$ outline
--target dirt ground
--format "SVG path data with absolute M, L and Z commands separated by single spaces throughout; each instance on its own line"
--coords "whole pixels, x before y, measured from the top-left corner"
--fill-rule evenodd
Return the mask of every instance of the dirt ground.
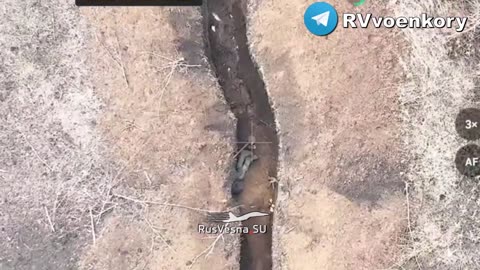
M 250 21 L 251 41 L 257 60 L 262 68 L 267 87 L 275 107 L 280 131 L 281 150 L 279 179 L 280 191 L 275 224 L 277 232 L 276 252 L 281 258 L 275 269 L 384 269 L 394 264 L 406 226 L 406 214 L 404 187 L 406 165 L 400 133 L 399 82 L 402 76 L 397 56 L 401 51 L 400 42 L 391 31 L 373 29 L 355 30 L 339 28 L 331 35 L 325 38 L 313 36 L 306 31 L 301 14 L 311 2 L 300 0 L 295 1 L 257 1 L 252 8 L 255 12 Z M 377 14 L 387 14 L 383 5 L 371 3 L 358 11 L 371 11 Z M 351 4 L 345 1 L 330 1 L 340 13 L 352 9 Z
M 480 54 L 479 45 L 480 1 L 425 1 L 421 3 L 404 3 L 392 6 L 396 15 L 429 13 L 441 16 L 449 15 L 468 16 L 467 30 L 461 33 L 446 30 L 412 31 L 403 31 L 404 36 L 411 48 L 410 54 L 403 57 L 402 65 L 406 74 L 406 81 L 401 87 L 402 118 L 404 119 L 405 141 L 408 149 L 416 159 L 407 177 L 411 179 L 416 191 L 415 200 L 415 221 L 412 231 L 413 244 L 408 247 L 399 265 L 407 269 L 478 269 L 480 265 L 478 254 L 480 229 L 478 225 L 480 220 L 477 214 L 478 204 L 478 180 L 461 177 L 454 167 L 455 152 L 469 142 L 460 138 L 454 127 L 454 121 L 461 109 L 479 106 L 478 92 Z
M 340 28 L 326 38 L 313 37 L 304 29 L 302 13 L 311 2 L 299 0 L 295 1 L 254 1 L 250 26 L 252 47 L 263 72 L 266 84 L 275 107 L 280 133 L 280 190 L 275 223 L 275 269 L 477 269 L 479 264 L 473 252 L 478 245 L 477 214 L 470 206 L 478 204 L 477 188 L 471 180 L 460 178 L 454 169 L 452 156 L 461 145 L 453 129 L 454 117 L 461 107 L 475 106 L 473 95 L 479 73 L 469 71 L 478 69 L 475 27 L 478 23 L 479 1 L 428 1 L 423 3 L 386 1 L 379 3 L 368 2 L 356 10 L 386 15 L 407 16 L 424 12 L 429 14 L 470 16 L 469 30 L 464 35 L 440 30 L 424 31 L 414 30 L 396 31 L 369 29 L 348 30 Z M 347 1 L 330 1 L 340 13 L 353 8 Z
M 75 8 L 73 0 L 20 1 L 4 0 L 0 5 L 0 220 L 0 269 L 82 269 L 86 270 L 131 269 L 238 269 L 239 244 L 237 236 L 205 236 L 196 234 L 196 225 L 204 220 L 204 210 L 224 210 L 229 207 L 226 180 L 234 149 L 235 122 L 204 56 L 200 8 Z M 373 29 L 338 29 L 326 38 L 311 36 L 303 25 L 303 12 L 311 2 L 304 0 L 251 1 L 248 29 L 251 49 L 260 68 L 275 111 L 280 142 L 278 199 L 275 210 L 273 260 L 275 269 L 329 269 L 336 270 L 359 269 L 479 269 L 480 228 L 478 186 L 474 180 L 460 178 L 453 167 L 454 152 L 465 143 L 454 133 L 454 119 L 459 109 L 478 105 L 479 60 L 478 33 L 480 6 L 479 1 L 382 1 L 353 8 L 348 1 L 330 0 L 340 13 L 347 10 L 395 16 L 428 13 L 472 16 L 465 34 L 458 34 L 437 30 L 421 31 Z
M 0 269 L 134 269 L 234 269 L 238 267 L 237 237 L 200 236 L 196 231 L 204 216 L 201 210 L 190 210 L 182 207 L 224 211 L 227 207 L 224 183 L 231 159 L 234 122 L 204 59 L 200 8 L 83 8 L 79 11 L 72 1 L 32 1 L 18 2 L 12 1 L 3 5 L 1 22 L 2 66 L 2 83 L 6 84 L 1 96 L 1 145 L 7 149 L 1 155 L 2 238 L 7 239 L 0 244 Z
M 226 193 L 224 189 L 226 170 L 230 161 L 233 122 L 203 59 L 202 27 L 199 9 L 122 8 L 118 9 L 85 9 L 82 13 L 97 29 L 94 47 L 99 58 L 94 60 L 96 67 L 95 77 L 98 93 L 106 102 L 108 108 L 102 118 L 100 127 L 118 157 L 125 165 L 124 177 L 118 184 L 118 192 L 131 197 L 154 201 L 161 201 L 217 211 L 226 209 Z M 201 222 L 201 215 L 172 207 L 155 207 L 143 204 L 135 215 L 145 220 L 139 224 L 135 222 L 116 221 L 111 225 L 107 222 L 105 233 L 99 245 L 91 248 L 85 260 L 85 269 L 115 269 L 121 261 L 126 269 L 132 267 L 132 261 L 122 261 L 118 251 L 134 254 L 140 259 L 138 268 L 147 267 L 151 269 L 228 269 L 236 267 L 234 245 L 236 241 L 234 237 L 227 237 L 216 246 L 210 260 L 204 260 L 205 255 L 195 258 L 217 239 L 203 239 L 196 231 L 196 225 Z M 152 225 L 154 235 L 159 244 L 152 243 Z M 127 239 L 137 244 L 129 245 L 121 243 Z M 137 249 L 147 249 L 139 255 Z M 106 79 L 109 87 L 102 87 Z

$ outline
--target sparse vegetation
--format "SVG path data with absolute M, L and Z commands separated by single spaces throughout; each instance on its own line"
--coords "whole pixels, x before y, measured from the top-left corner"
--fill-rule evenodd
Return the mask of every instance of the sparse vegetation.
M 203 56 L 199 10 L 141 8 L 76 8 L 73 1 L 5 1 L 0 6 L 0 61 L 0 237 L 0 269 L 130 269 L 134 267 L 157 269 L 161 266 L 170 269 L 181 268 L 190 260 L 192 270 L 201 267 L 214 257 L 206 254 L 231 254 L 217 269 L 228 269 L 236 258 L 232 250 L 237 241 L 225 236 L 226 241 L 196 237 L 195 224 L 201 221 L 202 215 L 192 209 L 224 210 L 223 180 L 230 153 L 229 134 L 232 124 L 205 64 L 194 57 Z M 183 23 L 175 28 L 171 24 L 180 17 Z M 214 124 L 218 130 L 208 130 L 203 127 Z M 162 202 L 153 205 L 148 202 Z
M 103 158 L 104 149 L 95 128 L 101 101 L 95 97 L 84 64 L 89 54 L 84 45 L 87 27 L 79 18 L 77 9 L 70 4 L 60 1 L 3 1 L 0 22 L 0 60 L 2 64 L 0 75 L 0 165 L 2 172 L 0 176 L 0 216 L 2 232 L 0 247 L 0 269 L 22 269 L 34 267 L 29 258 L 34 257 L 38 259 L 38 269 L 68 269 L 76 260 L 74 253 L 79 251 L 79 245 L 88 234 L 90 226 L 90 209 L 92 209 L 95 221 L 100 220 L 102 215 L 102 201 L 107 200 L 107 191 L 115 181 L 119 167 Z
M 480 258 L 477 253 L 480 248 L 480 217 L 477 213 L 479 204 L 479 188 L 477 180 L 462 178 L 455 170 L 454 157 L 457 150 L 467 143 L 457 135 L 454 126 L 455 118 L 460 109 L 479 105 L 474 91 L 478 91 L 480 55 L 479 46 L 480 2 L 476 1 L 392 1 L 390 5 L 398 16 L 426 13 L 441 16 L 470 16 L 466 32 L 458 33 L 441 30 L 426 30 L 422 31 L 406 29 L 402 32 L 407 42 L 408 53 L 400 57 L 406 77 L 405 84 L 400 85 L 404 127 L 403 136 L 413 161 L 408 176 L 413 188 L 414 200 L 411 204 L 414 220 L 408 243 L 408 250 L 396 268 L 403 269 L 478 269 L 480 265 Z
M 231 158 L 234 126 L 217 85 L 204 60 L 200 10 L 158 9 L 78 9 L 69 1 L 2 0 L 0 8 L 0 163 L 0 269 L 161 269 L 236 269 L 238 265 L 238 237 L 225 235 L 202 239 L 194 231 L 205 210 L 224 210 L 226 206 L 224 181 Z M 455 133 L 454 119 L 460 109 L 480 105 L 480 1 L 387 0 L 372 5 L 372 11 L 384 12 L 385 4 L 398 15 L 428 14 L 470 16 L 469 25 L 463 34 L 441 30 L 403 30 L 395 37 L 405 42 L 397 48 L 390 34 L 372 29 L 361 32 L 339 32 L 319 47 L 317 39 L 297 30 L 303 27 L 301 20 L 284 20 L 302 13 L 304 1 L 255 1 L 251 8 L 259 12 L 249 22 L 251 47 L 261 68 L 275 106 L 282 144 L 281 169 L 277 178 L 269 181 L 280 186 L 281 199 L 274 204 L 279 223 L 274 236 L 276 269 L 308 269 L 307 261 L 343 269 L 372 269 L 372 265 L 391 265 L 391 269 L 425 270 L 480 269 L 480 191 L 477 179 L 461 178 L 455 170 L 453 161 L 456 150 L 467 143 Z M 397 152 L 396 130 L 402 130 L 401 137 L 407 147 L 408 159 Z M 398 51 L 404 78 L 394 79 L 397 66 L 391 51 Z M 405 184 L 399 176 L 407 160 L 411 160 Z M 349 1 L 331 0 L 342 9 L 351 9 Z M 395 107 L 398 88 L 401 105 L 398 112 Z M 359 178 L 380 181 L 368 186 Z M 403 116 L 398 127 L 395 119 L 397 112 Z M 369 45 L 357 51 L 359 40 Z M 352 64 L 352 58 L 357 65 L 368 66 L 368 72 Z M 385 179 L 398 181 L 383 186 Z M 372 205 L 364 203 L 375 194 Z M 340 172 L 333 169 L 339 164 L 343 166 Z

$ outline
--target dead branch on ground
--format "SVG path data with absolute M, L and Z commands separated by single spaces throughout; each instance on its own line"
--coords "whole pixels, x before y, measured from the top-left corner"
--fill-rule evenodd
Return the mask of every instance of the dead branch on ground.
M 92 208 L 89 208 L 90 220 L 91 230 L 93 241 L 93 245 L 97 244 L 96 243 L 96 242 L 95 225 L 93 216 L 92 212 Z
M 42 158 L 41 157 L 38 152 L 29 141 L 24 133 L 20 131 L 20 132 L 24 138 L 25 142 L 29 145 L 33 152 L 36 156 L 38 160 L 42 163 L 51 171 L 53 171 L 53 169 L 48 165 L 46 161 Z
M 206 258 L 212 254 L 217 243 L 219 239 L 223 239 L 221 240 L 224 241 L 224 234 L 222 233 L 223 234 L 219 234 L 211 244 L 204 250 L 200 253 L 193 259 L 192 259 L 188 269 L 191 269 L 193 266 L 198 260 L 201 257 L 205 254 L 205 258 Z
M 118 194 L 114 194 L 111 196 L 115 197 L 130 201 L 141 204 L 147 204 L 156 205 L 167 206 L 172 207 L 185 209 L 198 212 L 207 213 L 214 212 L 209 210 L 205 209 L 191 207 L 183 205 L 170 203 L 153 201 L 145 200 L 141 200 L 122 195 Z
M 155 243 L 155 238 L 158 237 L 167 247 L 170 250 L 174 253 L 176 253 L 176 250 L 174 249 L 160 232 L 160 228 L 159 228 L 154 225 L 146 218 L 145 219 L 145 220 L 147 224 L 150 228 L 153 234 L 152 239 L 152 243 L 151 252 L 153 252 L 153 247 Z
M 50 228 L 52 232 L 56 232 L 55 231 L 54 225 L 49 214 L 48 210 L 46 206 L 44 206 L 44 209 L 46 214 L 47 220 L 49 224 Z
M 415 262 L 419 270 L 422 270 L 422 268 L 419 262 L 416 254 L 416 250 L 414 242 L 414 237 L 413 237 L 411 221 L 410 204 L 410 196 L 409 192 L 410 188 L 410 182 L 409 184 L 406 180 L 405 183 L 405 194 L 406 198 L 407 214 L 407 223 L 410 239 L 411 243 L 412 241 L 412 245 L 414 252 L 414 256 Z

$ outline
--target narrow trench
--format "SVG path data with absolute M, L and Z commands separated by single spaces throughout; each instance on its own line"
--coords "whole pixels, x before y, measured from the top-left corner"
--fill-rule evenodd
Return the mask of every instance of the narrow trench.
M 243 191 L 237 195 L 232 195 L 232 202 L 240 206 L 240 214 L 257 211 L 270 213 L 271 205 L 275 200 L 278 183 L 270 181 L 277 178 L 278 148 L 278 139 L 274 115 L 265 86 L 257 66 L 251 56 L 248 45 L 246 15 L 248 0 L 205 0 L 203 5 L 204 33 L 206 48 L 206 54 L 218 80 L 226 100 L 237 120 L 237 151 L 241 150 L 253 135 L 255 139 L 255 155 L 259 157 L 250 167 L 243 182 Z M 247 234 L 241 236 L 240 270 L 272 270 L 272 232 L 273 212 L 271 215 L 247 220 L 242 225 L 247 226 L 251 229 L 253 225 L 265 225 L 268 231 L 264 234 Z

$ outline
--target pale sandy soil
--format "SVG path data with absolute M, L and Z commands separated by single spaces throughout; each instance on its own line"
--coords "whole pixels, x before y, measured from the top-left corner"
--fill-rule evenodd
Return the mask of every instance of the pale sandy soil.
M 480 51 L 479 47 L 480 1 L 436 1 L 431 0 L 422 2 L 406 1 L 398 5 L 392 2 L 396 16 L 411 15 L 425 13 L 440 16 L 468 16 L 466 31 L 461 33 L 446 29 L 434 29 L 426 31 L 415 31 L 406 29 L 402 34 L 410 46 L 410 53 L 403 56 L 402 64 L 406 72 L 406 82 L 401 87 L 401 98 L 405 133 L 404 138 L 408 150 L 417 158 L 408 175 L 415 188 L 414 204 L 415 220 L 412 232 L 413 243 L 408 248 L 399 264 L 406 269 L 433 269 L 437 270 L 458 269 L 480 269 L 480 259 L 478 252 L 480 245 L 480 218 L 478 214 L 478 179 L 463 178 L 455 169 L 454 162 L 456 150 L 468 143 L 457 134 L 454 123 L 459 111 L 464 108 L 479 106 Z
M 466 32 L 458 33 L 445 29 L 396 31 L 368 29 L 347 30 L 340 28 L 326 39 L 310 36 L 303 26 L 303 11 L 311 2 L 299 1 L 256 1 L 252 7 L 251 28 L 251 42 L 276 108 L 282 146 L 280 176 L 281 186 L 277 208 L 275 247 L 277 269 L 477 269 L 480 265 L 476 252 L 480 244 L 478 222 L 478 185 L 476 180 L 463 178 L 456 172 L 453 162 L 456 150 L 467 143 L 456 134 L 453 123 L 460 108 L 478 107 L 479 58 L 478 33 L 480 6 L 479 1 L 385 1 L 381 4 L 366 3 L 357 10 L 381 15 L 410 16 L 425 13 L 435 16 L 469 16 L 469 21 Z M 354 9 L 345 1 L 330 1 L 340 11 Z M 405 180 L 410 186 L 408 194 L 402 193 Z
M 327 38 L 317 37 L 308 33 L 303 24 L 303 12 L 310 2 L 301 0 L 291 1 L 257 1 L 252 8 L 256 10 L 250 20 L 252 46 L 262 71 L 275 108 L 280 129 L 281 153 L 281 164 L 279 179 L 281 185 L 277 210 L 275 247 L 278 261 L 275 269 L 382 269 L 391 266 L 395 261 L 406 224 L 405 197 L 403 193 L 405 164 L 402 142 L 399 138 L 401 125 L 398 101 L 398 85 L 401 75 L 401 69 L 398 64 L 397 56 L 401 51 L 400 42 L 392 32 L 373 29 L 361 30 L 347 30 L 339 28 Z M 340 13 L 353 7 L 347 1 L 330 1 Z M 369 4 L 367 10 L 385 14 L 384 6 Z
M 184 206 L 213 210 L 226 210 L 228 197 L 224 185 L 233 150 L 234 122 L 204 59 L 200 9 L 120 8 L 75 8 L 72 1 L 24 1 L 4 0 L 0 5 L 0 207 L 0 269 L 210 269 L 238 269 L 238 237 L 208 238 L 196 234 L 196 225 L 204 219 L 201 212 L 179 207 Z M 453 122 L 457 111 L 464 106 L 479 106 L 473 90 L 478 82 L 478 33 L 472 30 L 463 35 L 435 31 L 347 30 L 340 28 L 326 39 L 309 35 L 303 24 L 303 12 L 311 2 L 303 0 L 252 1 L 249 23 L 251 46 L 262 72 L 275 109 L 281 142 L 279 175 L 280 191 L 276 207 L 274 259 L 275 270 L 420 269 L 479 269 L 478 184 L 458 177 L 451 158 L 463 142 L 455 134 Z M 424 12 L 454 13 L 479 17 L 479 1 L 458 2 L 428 0 L 421 4 L 411 1 L 377 4 L 369 3 L 357 9 L 362 12 L 402 15 Z M 340 12 L 353 9 L 348 1 L 330 0 Z M 406 180 L 414 187 L 408 197 L 403 193 Z M 407 201 L 410 209 L 410 227 L 407 221 Z M 172 207 L 161 203 L 179 204 Z
M 226 194 L 224 190 L 225 173 L 229 162 L 230 144 L 234 129 L 215 82 L 209 73 L 203 60 L 203 45 L 201 35 L 201 19 L 198 9 L 121 8 L 117 9 L 86 9 L 81 12 L 95 28 L 96 38 L 91 46 L 96 48 L 93 61 L 96 65 L 94 76 L 97 92 L 106 102 L 106 109 L 99 125 L 116 156 L 125 166 L 117 193 L 146 200 L 174 203 L 203 209 L 226 210 Z M 201 222 L 201 215 L 177 208 L 139 205 L 138 213 L 134 213 L 140 220 L 119 219 L 107 222 L 99 245 L 91 248 L 86 258 L 85 269 L 114 269 L 123 263 L 124 270 L 132 266 L 133 260 L 122 260 L 123 253 L 139 256 L 139 270 L 146 265 L 147 269 L 183 269 L 215 240 L 198 234 L 195 227 Z M 202 255 L 193 265 L 191 269 L 226 269 L 235 268 L 235 253 L 232 248 L 236 240 L 227 236 L 227 241 L 219 243 L 206 261 Z M 149 224 L 159 228 L 155 246 L 151 244 L 152 231 Z M 218 126 L 217 130 L 210 130 L 211 125 Z M 142 255 L 138 254 L 138 249 L 143 249 Z M 181 17 L 183 23 L 175 23 Z M 189 50 L 185 55 L 182 50 Z M 123 242 L 132 241 L 131 245 Z
M 204 218 L 202 212 L 141 202 L 145 200 L 211 210 L 226 210 L 225 179 L 232 149 L 234 122 L 222 100 L 221 93 L 204 60 L 200 8 L 169 9 L 153 8 L 83 8 L 79 11 L 72 2 L 54 1 L 10 1 L 2 6 L 1 32 L 2 56 L 2 83 L 10 86 L 3 92 L 0 110 L 2 131 L 0 137 L 3 150 L 1 156 L 1 203 L 2 238 L 7 240 L 0 243 L 0 269 L 133 269 L 237 269 L 237 237 L 220 238 L 211 253 L 208 248 L 217 239 L 197 234 L 197 226 Z M 129 196 L 127 200 L 115 195 Z

